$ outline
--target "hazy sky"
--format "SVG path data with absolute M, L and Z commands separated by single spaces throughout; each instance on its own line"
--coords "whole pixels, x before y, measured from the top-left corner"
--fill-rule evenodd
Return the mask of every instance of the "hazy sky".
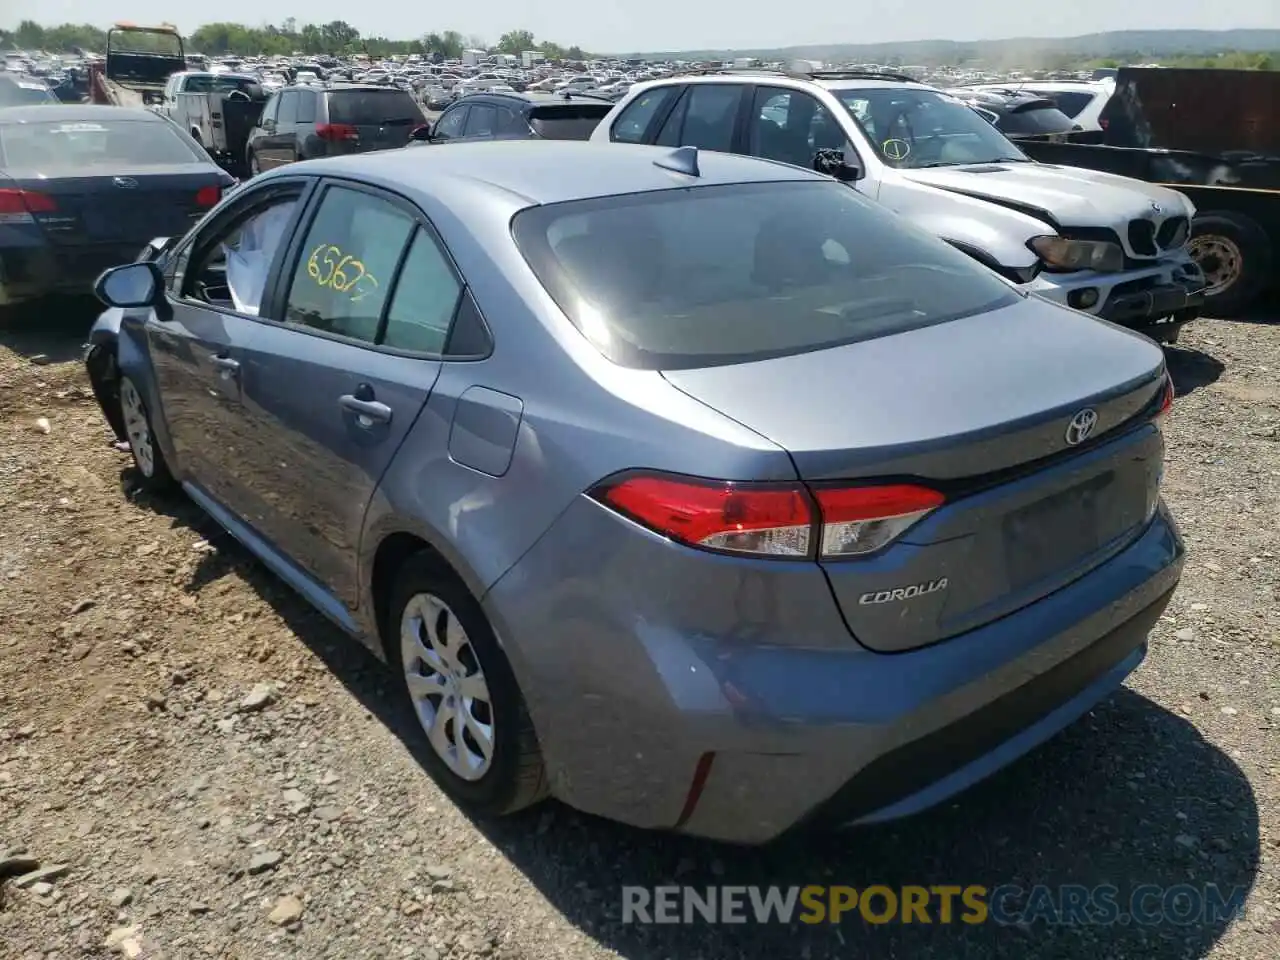
M 493 42 L 508 29 L 530 29 L 537 38 L 600 52 L 737 47 L 767 47 L 814 43 L 867 42 L 947 38 L 957 40 L 1065 36 L 1119 29 L 1280 27 L 1280 0 L 1239 0 L 1231 4 L 1189 0 L 1074 0 L 1068 3 L 1018 2 L 1011 0 L 785 0 L 487 0 L 477 3 L 418 4 L 407 0 L 316 0 L 263 3 L 258 0 L 222 0 L 215 4 L 187 5 L 171 0 L 0 0 L 0 23 L 11 27 L 27 17 L 45 24 L 88 21 L 106 27 L 111 21 L 174 22 L 185 36 L 206 21 L 221 20 L 257 25 L 294 16 L 299 22 L 345 20 L 364 33 L 400 39 L 449 28 Z

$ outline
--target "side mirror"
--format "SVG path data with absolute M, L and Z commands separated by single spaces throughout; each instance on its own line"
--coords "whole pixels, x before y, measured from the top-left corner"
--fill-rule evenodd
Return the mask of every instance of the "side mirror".
M 137 308 L 154 306 L 159 303 L 163 287 L 163 275 L 155 262 L 143 261 L 110 268 L 100 275 L 94 285 L 94 293 L 106 306 L 120 308 Z
M 410 140 L 414 141 L 423 142 L 429 141 L 432 136 L 432 125 L 428 123 L 419 125 L 412 130 L 410 134 Z
M 865 177 L 865 171 L 859 163 L 853 157 L 838 149 L 820 149 L 815 155 L 813 166 L 816 171 L 844 182 L 855 182 Z

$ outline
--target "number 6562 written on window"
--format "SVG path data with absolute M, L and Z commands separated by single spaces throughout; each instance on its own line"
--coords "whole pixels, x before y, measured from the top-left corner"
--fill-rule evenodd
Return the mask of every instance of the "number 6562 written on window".
M 336 245 L 321 242 L 310 254 L 307 264 L 307 273 L 319 287 L 326 287 L 342 293 L 349 293 L 352 302 L 358 302 L 374 292 L 379 286 L 378 280 L 367 271 L 362 261 L 351 255 L 346 254 Z

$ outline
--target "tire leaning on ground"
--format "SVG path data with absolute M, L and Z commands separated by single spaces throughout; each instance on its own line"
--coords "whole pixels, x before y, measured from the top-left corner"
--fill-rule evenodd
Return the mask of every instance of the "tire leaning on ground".
M 514 813 L 547 797 L 548 787 L 538 741 L 513 672 L 480 606 L 463 584 L 433 556 L 424 552 L 409 559 L 400 569 L 391 598 L 386 633 L 388 660 L 427 740 L 424 762 L 436 782 L 460 805 L 483 817 Z
M 139 389 L 129 377 L 123 375 L 119 381 L 120 410 L 123 426 L 136 469 L 141 478 L 141 487 L 151 493 L 162 493 L 172 489 L 175 483 L 153 431 L 151 415 Z
M 1195 216 L 1188 250 L 1205 273 L 1208 284 L 1204 314 L 1212 316 L 1230 316 L 1246 310 L 1263 290 L 1268 281 L 1272 259 L 1271 243 L 1266 233 L 1255 221 L 1244 215 L 1232 212 L 1209 212 Z

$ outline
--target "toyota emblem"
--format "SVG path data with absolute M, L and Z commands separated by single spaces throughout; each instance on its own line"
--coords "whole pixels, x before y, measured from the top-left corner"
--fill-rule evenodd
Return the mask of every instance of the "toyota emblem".
M 1156 201 L 1151 201 L 1150 206 L 1152 213 L 1158 215 L 1162 212 L 1162 208 Z
M 1075 414 L 1070 421 L 1066 429 L 1065 438 L 1067 444 L 1073 446 L 1079 445 L 1091 435 L 1098 421 L 1098 414 L 1092 408 L 1085 408 Z
M 119 188 L 126 189 L 135 189 L 138 185 L 138 181 L 131 177 L 117 176 L 112 179 L 113 185 Z

